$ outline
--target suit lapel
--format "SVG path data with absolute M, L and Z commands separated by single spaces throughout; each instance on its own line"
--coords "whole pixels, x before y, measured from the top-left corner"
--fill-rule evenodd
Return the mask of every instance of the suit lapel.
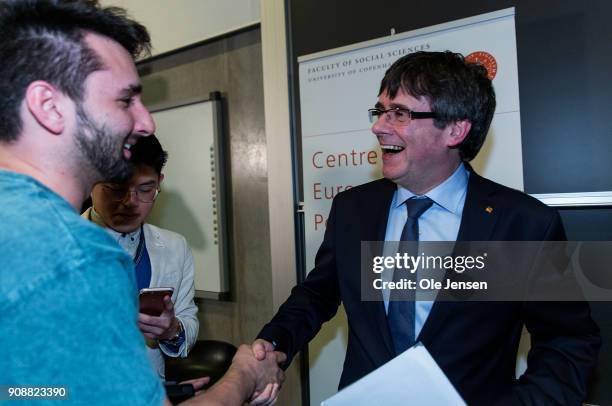
M 360 241 L 384 241 L 391 202 L 397 187 L 393 182 L 386 180 L 382 180 L 380 184 L 381 188 L 375 192 L 375 197 L 371 199 L 367 202 L 367 212 L 372 214 L 363 217 L 371 220 L 363 226 Z M 382 340 L 387 351 L 383 360 L 378 360 L 381 364 L 396 356 L 391 335 L 389 329 L 382 294 L 380 300 L 376 301 L 364 302 L 364 306 L 369 315 L 369 319 L 374 321 L 375 329 L 381 335 L 377 338 L 373 337 L 374 342 Z M 383 255 L 381 252 L 376 255 Z
M 481 177 L 470 168 L 470 179 L 468 183 L 468 188 L 459 231 L 457 241 L 490 241 L 494 227 L 503 211 L 504 205 L 494 199 L 494 184 Z
M 457 239 L 459 241 L 491 241 L 496 223 L 503 213 L 504 207 L 502 202 L 496 200 L 494 195 L 496 190 L 495 184 L 477 175 L 467 163 L 466 168 L 470 171 L 470 175 L 463 212 Z M 446 319 L 456 313 L 458 309 L 464 303 L 453 301 L 436 301 L 417 339 L 426 343 L 433 339 L 439 329 L 443 327 Z

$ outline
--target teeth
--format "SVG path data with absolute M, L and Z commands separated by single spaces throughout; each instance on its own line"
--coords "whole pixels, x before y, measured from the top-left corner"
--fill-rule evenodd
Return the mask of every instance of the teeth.
M 124 143 L 124 148 L 129 150 L 130 149 L 132 145 L 127 143 L 125 145 Z
M 404 147 L 393 145 L 381 145 L 381 149 L 383 150 L 400 151 L 404 150 Z

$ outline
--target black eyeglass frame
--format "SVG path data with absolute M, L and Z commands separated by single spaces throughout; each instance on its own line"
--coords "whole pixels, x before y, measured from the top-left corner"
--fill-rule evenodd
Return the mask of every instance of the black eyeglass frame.
M 430 118 L 434 119 L 439 117 L 435 112 L 416 112 L 409 109 L 399 108 L 401 107 L 397 107 L 384 110 L 376 108 L 372 108 L 368 109 L 368 116 L 371 123 L 376 122 L 380 116 L 384 114 L 388 114 L 392 112 L 403 112 L 408 114 L 408 119 L 403 121 L 400 120 L 396 117 L 391 119 L 392 121 L 402 123 L 407 123 L 414 119 L 426 119 Z

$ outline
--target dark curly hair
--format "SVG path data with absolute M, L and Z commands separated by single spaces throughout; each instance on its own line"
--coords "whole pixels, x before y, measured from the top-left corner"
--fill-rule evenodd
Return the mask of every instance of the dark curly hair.
M 399 89 L 414 97 L 425 97 L 429 102 L 432 110 L 438 117 L 433 121 L 437 128 L 443 128 L 454 121 L 467 120 L 472 124 L 471 130 L 459 147 L 462 160 L 470 161 L 476 156 L 485 140 L 496 106 L 495 93 L 491 81 L 487 76 L 486 70 L 482 65 L 466 61 L 461 54 L 447 51 L 443 52 L 418 52 L 407 55 L 397 60 L 386 72 L 381 84 L 379 94 L 387 92 L 391 98 L 395 97 Z
M 101 7 L 96 0 L 1 0 L 0 8 L 0 142 L 11 142 L 18 138 L 22 125 L 19 108 L 29 84 L 37 80 L 46 81 L 53 85 L 77 102 L 83 101 L 84 83 L 88 75 L 102 67 L 101 61 L 95 52 L 88 47 L 84 40 L 85 34 L 90 32 L 108 37 L 122 45 L 134 58 L 150 52 L 150 37 L 145 27 L 128 17 L 123 9 L 114 7 Z
M 140 137 L 134 146 L 130 149 L 131 153 L 131 157 L 130 161 L 135 165 L 146 165 L 155 169 L 158 175 L 160 174 L 167 161 L 168 155 L 167 151 L 164 151 L 157 137 L 153 134 L 145 137 Z

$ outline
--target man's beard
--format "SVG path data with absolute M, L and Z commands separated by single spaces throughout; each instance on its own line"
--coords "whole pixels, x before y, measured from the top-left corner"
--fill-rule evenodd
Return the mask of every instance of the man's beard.
M 83 157 L 90 168 L 96 172 L 94 176 L 99 181 L 106 181 L 120 183 L 126 181 L 132 176 L 133 170 L 133 164 L 123 156 L 123 143 L 117 145 L 121 141 L 125 141 L 126 136 L 124 137 L 120 134 L 111 130 L 105 125 L 100 125 L 94 121 L 79 102 L 77 106 L 77 129 L 75 135 L 75 139 L 79 148 L 82 151 Z

